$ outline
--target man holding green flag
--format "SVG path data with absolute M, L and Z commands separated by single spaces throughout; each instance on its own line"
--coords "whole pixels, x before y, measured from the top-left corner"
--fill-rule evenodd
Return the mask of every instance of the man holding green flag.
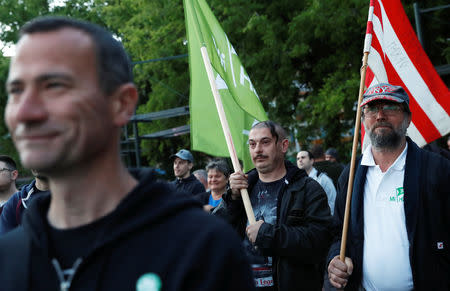
M 216 156 L 229 156 L 229 154 L 211 89 L 209 85 L 206 69 L 202 60 L 201 47 L 205 46 L 207 50 L 213 70 L 215 81 L 222 100 L 223 106 L 229 125 L 231 134 L 237 155 L 243 162 L 245 172 L 253 167 L 247 146 L 248 132 L 255 121 L 267 120 L 267 117 L 256 92 L 235 51 L 214 15 L 204 0 L 184 0 L 186 22 L 189 50 L 189 57 L 191 81 L 190 95 L 191 131 L 192 149 Z

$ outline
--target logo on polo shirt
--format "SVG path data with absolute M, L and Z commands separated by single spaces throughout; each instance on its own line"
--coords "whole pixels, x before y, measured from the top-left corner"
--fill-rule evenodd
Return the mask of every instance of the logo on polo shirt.
M 389 202 L 398 203 L 403 203 L 404 201 L 404 189 L 403 187 L 399 187 L 395 189 L 395 193 L 389 197 Z

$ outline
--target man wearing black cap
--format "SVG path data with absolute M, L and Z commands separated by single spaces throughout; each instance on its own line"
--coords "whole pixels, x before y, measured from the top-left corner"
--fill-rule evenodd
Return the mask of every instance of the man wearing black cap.
M 450 162 L 433 153 L 421 149 L 405 134 L 411 120 L 408 95 L 402 87 L 388 84 L 378 84 L 366 90 L 362 104 L 362 120 L 371 142 L 357 162 L 351 203 L 345 263 L 339 260 L 340 234 L 335 237 L 335 242 L 330 249 L 328 260 L 328 270 L 330 282 L 334 287 L 349 290 L 450 290 L 450 262 L 449 258 L 450 230 Z M 349 171 L 347 166 L 339 180 L 334 218 L 342 230 Z
M 177 190 L 185 192 L 189 194 L 194 195 L 200 193 L 205 192 L 205 189 L 202 183 L 190 172 L 193 166 L 194 161 L 193 156 L 189 150 L 182 149 L 175 154 L 170 157 L 173 159 L 173 164 L 174 174 L 176 178 L 172 183 L 174 184 Z

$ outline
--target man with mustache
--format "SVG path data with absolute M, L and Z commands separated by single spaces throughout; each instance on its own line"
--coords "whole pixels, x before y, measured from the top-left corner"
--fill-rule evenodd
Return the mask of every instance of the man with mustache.
M 170 184 L 158 180 L 156 174 L 148 169 L 127 170 L 120 156 L 120 140 L 121 130 L 133 115 L 138 99 L 137 89 L 133 82 L 131 62 L 122 45 L 110 32 L 95 24 L 64 17 L 49 16 L 35 19 L 22 26 L 15 56 L 11 60 L 7 84 L 8 101 L 5 111 L 5 120 L 24 166 L 35 170 L 49 179 L 50 196 L 36 197 L 22 217 L 22 225 L 0 237 L 0 274 L 1 290 L 13 291 L 84 290 L 163 290 L 167 291 L 190 290 L 252 290 L 251 271 L 237 236 L 229 225 L 203 211 L 200 203 L 177 193 Z M 198 231 L 200 224 L 203 230 L 200 236 Z
M 252 265 L 257 290 L 321 290 L 323 279 L 323 266 L 330 243 L 332 227 L 332 218 L 324 190 L 316 181 L 308 177 L 306 172 L 285 159 L 289 143 L 285 130 L 278 124 L 272 121 L 264 121 L 254 125 L 249 134 L 249 149 L 255 168 L 246 174 L 239 172 L 233 173 L 230 177 L 230 189 L 222 198 L 222 202 L 212 213 L 226 218 L 240 233 L 249 258 Z M 257 222 L 252 224 L 248 223 L 239 191 L 244 188 L 248 189 L 251 202 Z
M 341 234 L 337 235 L 328 255 L 328 274 L 330 283 L 338 289 L 353 290 L 450 290 L 450 231 L 450 162 L 436 154 L 420 149 L 405 133 L 411 121 L 411 115 L 409 98 L 403 87 L 387 84 L 379 84 L 367 89 L 363 97 L 361 119 L 372 143 L 358 160 L 353 187 L 345 262 L 339 260 Z M 348 166 L 340 177 L 334 217 L 341 230 L 344 213 L 349 171 Z

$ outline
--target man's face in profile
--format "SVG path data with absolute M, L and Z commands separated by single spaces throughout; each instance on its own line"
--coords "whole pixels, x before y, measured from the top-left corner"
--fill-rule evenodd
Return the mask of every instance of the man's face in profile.
M 174 160 L 173 164 L 174 174 L 177 178 L 185 178 L 189 177 L 190 173 L 190 171 L 192 168 L 193 164 L 186 160 L 181 159 L 178 157 L 177 156 Z
M 62 169 L 67 169 L 82 162 L 89 161 L 95 162 L 95 158 L 101 155 L 105 148 L 111 147 L 111 133 L 113 129 L 111 118 L 111 103 L 99 87 L 95 52 L 92 41 L 87 34 L 72 28 L 65 28 L 48 32 L 39 32 L 24 35 L 17 44 L 16 55 L 12 59 L 7 83 L 8 101 L 5 111 L 5 120 L 24 166 L 45 173 L 52 171 L 57 173 Z

